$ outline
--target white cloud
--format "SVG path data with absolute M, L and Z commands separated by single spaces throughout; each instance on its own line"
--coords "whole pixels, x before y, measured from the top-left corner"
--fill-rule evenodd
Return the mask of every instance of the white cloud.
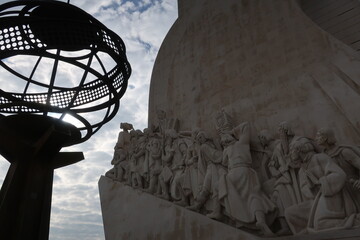
M 127 56 L 133 70 L 129 83 L 131 86 L 121 100 L 120 110 L 113 120 L 107 124 L 87 142 L 63 150 L 72 151 L 83 151 L 86 159 L 76 164 L 55 170 L 52 206 L 50 240 L 81 239 L 93 240 L 104 239 L 97 183 L 101 175 L 111 168 L 110 163 L 119 130 L 120 122 L 131 122 L 137 130 L 147 127 L 147 117 L 148 95 L 152 67 L 161 43 L 167 32 L 177 17 L 177 0 L 71 0 L 70 2 L 88 12 L 120 36 L 124 41 L 127 48 Z M 4 160 L 0 158 L 0 185 L 5 177 L 9 164 Z M 0 87 L 5 84 L 3 77 L 10 79 L 0 68 Z M 63 76 L 74 76 L 74 71 L 66 71 Z M 8 1 L 0 0 L 0 4 Z M 20 64 L 27 64 L 22 60 Z M 40 73 L 45 74 L 45 71 Z

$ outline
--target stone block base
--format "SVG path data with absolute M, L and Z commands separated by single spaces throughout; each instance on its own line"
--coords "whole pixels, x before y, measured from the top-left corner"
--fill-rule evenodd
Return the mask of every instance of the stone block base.
M 255 240 L 264 239 L 214 220 L 176 205 L 171 202 L 160 199 L 154 196 L 132 188 L 103 176 L 101 176 L 99 183 L 99 187 L 105 234 L 106 240 L 221 240 Z M 331 231 L 316 234 L 296 236 L 289 236 L 266 239 L 291 240 L 322 240 L 329 239 L 338 240 L 343 239 L 350 240 L 356 240 L 360 239 L 360 228 L 353 230 Z

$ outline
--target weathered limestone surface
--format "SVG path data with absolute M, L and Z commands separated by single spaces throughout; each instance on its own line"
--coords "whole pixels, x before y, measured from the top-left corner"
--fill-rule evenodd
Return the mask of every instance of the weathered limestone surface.
M 260 239 L 245 232 L 243 232 L 219 222 L 210 219 L 204 216 L 185 209 L 167 201 L 159 199 L 154 196 L 132 188 L 121 183 L 102 176 L 99 182 L 100 195 L 106 240 L 141 240 L 145 239 L 150 240 L 213 240 L 224 239 L 225 240 Z
M 106 177 L 102 176 L 99 181 L 99 186 L 106 240 L 144 240 L 142 239 L 151 240 L 216 240 L 220 239 L 229 240 L 248 240 L 265 239 L 258 237 L 216 221 L 210 219 L 204 216 L 182 208 L 172 203 L 134 189 L 119 182 L 114 181 Z M 288 240 L 338 240 L 342 239 L 351 240 L 355 240 L 359 239 L 360 233 L 360 229 L 353 230 L 331 231 L 309 235 L 295 236 L 289 236 L 266 239 Z
M 156 123 L 156 109 L 164 109 L 170 118 L 179 119 L 181 128 L 187 130 L 197 126 L 207 131 L 214 131 L 213 114 L 223 108 L 237 120 L 253 122 L 256 129 L 270 129 L 285 120 L 289 121 L 298 133 L 305 136 L 314 136 L 317 128 L 324 127 L 334 128 L 341 143 L 358 144 L 360 140 L 360 114 L 357 103 L 360 99 L 360 58 L 359 53 L 323 30 L 306 16 L 296 0 L 225 0 L 220 2 L 216 0 L 180 0 L 179 5 L 179 17 L 169 32 L 161 47 L 153 70 L 149 102 L 149 124 Z
M 125 129 L 120 133 L 112 163 L 114 167 L 105 174 L 115 180 L 127 182 L 132 188 L 103 176 L 99 183 L 106 238 L 110 239 L 258 239 L 259 234 L 284 236 L 290 225 L 292 234 L 304 235 L 279 237 L 275 239 L 359 239 L 359 202 L 360 136 L 360 53 L 332 36 L 331 27 L 325 31 L 305 14 L 301 8 L 306 0 L 179 0 L 179 16 L 163 43 L 155 63 L 151 82 L 149 116 L 149 127 L 145 131 Z M 256 229 L 255 236 L 235 228 L 210 219 L 217 219 L 230 223 L 221 218 L 222 214 L 248 229 Z M 253 209 L 245 197 L 255 196 L 263 201 Z M 193 210 L 205 209 L 207 217 L 174 205 L 171 201 Z M 212 208 L 203 207 L 210 195 L 214 204 Z M 275 209 L 279 210 L 276 223 L 264 218 L 275 216 Z M 350 3 L 360 7 L 360 1 L 344 0 L 343 5 Z M 309 12 L 318 15 L 324 12 L 315 13 L 309 7 L 307 13 L 315 19 Z M 326 3 L 321 0 L 313 0 L 311 4 Z M 253 187 L 246 189 L 240 183 L 246 183 Z M 140 188 L 155 195 L 153 196 L 138 190 Z M 270 136 L 277 130 L 279 136 Z M 262 183 L 255 179 L 261 175 Z M 261 135 L 262 130 L 271 130 Z M 155 197 L 171 200 L 165 201 Z

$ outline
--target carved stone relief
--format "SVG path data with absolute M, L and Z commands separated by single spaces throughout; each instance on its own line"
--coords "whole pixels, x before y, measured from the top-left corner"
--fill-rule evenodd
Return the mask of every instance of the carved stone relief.
M 134 130 L 132 124 L 122 123 L 112 162 L 113 168 L 107 172 L 106 176 L 116 181 L 120 181 L 151 194 L 235 227 L 256 232 L 263 236 L 278 236 L 309 233 L 337 229 L 348 229 L 360 226 L 360 148 L 356 146 L 337 145 L 334 133 L 329 129 L 320 129 L 314 139 L 296 135 L 288 122 L 281 122 L 277 128 L 277 136 L 270 131 L 265 129 L 258 131 L 257 139 L 251 139 L 251 125 L 247 122 L 236 125 L 234 120 L 222 110 L 215 118 L 215 127 L 218 131 L 218 137 L 210 138 L 207 133 L 196 127 L 189 131 L 178 131 L 179 121 L 166 119 L 166 113 L 159 110 L 159 125 L 144 129 L 144 131 Z M 259 164 L 254 168 L 255 157 Z M 258 146 L 252 142 L 259 142 Z

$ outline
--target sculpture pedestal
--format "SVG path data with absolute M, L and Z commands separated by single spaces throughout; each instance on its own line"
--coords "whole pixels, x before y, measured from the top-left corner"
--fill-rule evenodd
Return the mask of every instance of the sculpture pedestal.
M 261 239 L 252 235 L 227 225 L 220 222 L 214 221 L 200 214 L 185 209 L 172 203 L 158 198 L 154 196 L 132 188 L 103 176 L 99 179 L 99 186 L 105 234 L 106 240 L 127 239 L 170 240 L 214 240 L 225 239 L 229 240 L 250 239 L 254 240 Z
M 169 202 L 130 187 L 101 175 L 99 182 L 99 187 L 104 228 L 106 240 L 128 239 L 135 240 L 140 240 L 144 239 L 153 240 L 216 240 L 220 239 L 233 240 L 255 240 L 266 239 L 289 240 L 323 240 L 328 239 L 336 240 L 345 239 L 358 240 L 360 235 L 360 229 L 336 231 L 331 231 L 308 235 L 288 236 L 273 238 L 262 238 L 219 222 L 210 219 L 203 215 L 193 212 Z

